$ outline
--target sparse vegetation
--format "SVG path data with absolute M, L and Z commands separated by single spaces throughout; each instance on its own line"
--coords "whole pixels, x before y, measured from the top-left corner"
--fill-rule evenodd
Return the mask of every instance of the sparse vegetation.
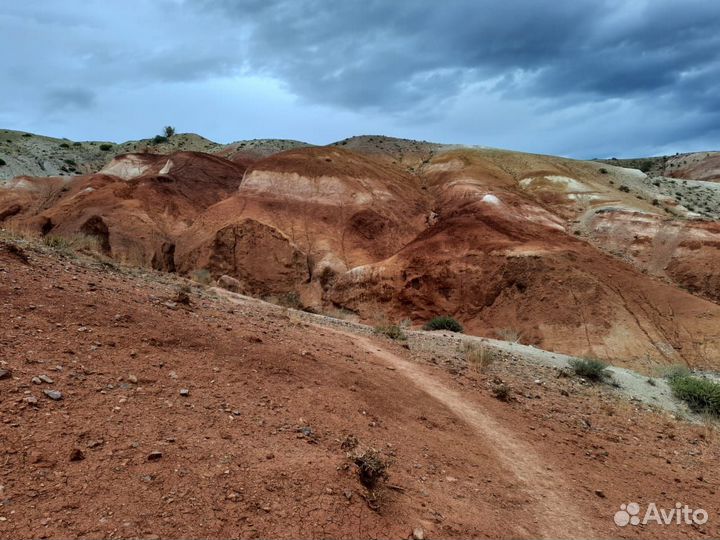
M 205 285 L 210 285 L 212 282 L 212 276 L 207 269 L 201 269 L 194 271 L 191 275 L 191 279 L 196 282 Z
M 407 337 L 403 331 L 402 327 L 396 324 L 389 325 L 381 325 L 374 328 L 375 333 L 383 335 L 393 340 L 403 341 L 407 340 Z
M 489 348 L 482 344 L 479 345 L 474 343 L 466 342 L 463 345 L 463 354 L 468 366 L 479 372 L 483 372 L 499 358 L 499 352 L 495 349 Z
M 111 150 L 112 146 L 112 144 L 105 143 L 99 145 L 99 149 L 103 151 L 107 151 Z
M 165 126 L 163 130 L 164 135 L 167 139 L 175 135 L 176 129 L 172 126 Z
M 669 379 L 669 384 L 675 396 L 685 402 L 693 412 L 710 415 L 716 417 L 720 416 L 720 383 L 715 382 L 707 379 L 689 375 L 678 375 Z
M 592 382 L 604 382 L 611 378 L 611 374 L 607 371 L 608 365 L 606 363 L 594 358 L 587 358 L 583 359 L 575 359 L 570 361 L 570 366 L 575 374 L 576 375 Z
M 512 391 L 510 387 L 504 383 L 501 383 L 494 386 L 492 390 L 493 396 L 497 399 L 504 402 L 509 402 L 511 399 Z
M 70 148 L 70 145 L 67 143 L 61 143 L 59 146 L 62 148 Z
M 621 191 L 626 193 L 630 192 L 630 188 L 628 186 L 622 185 L 618 188 Z
M 1 157 L 0 160 L 0 166 L 5 166 L 6 164 L 5 159 L 4 161 Z
M 168 138 L 162 135 L 157 135 L 152 139 L 152 143 L 155 144 L 159 144 L 164 143 L 168 141 Z
M 29 133 L 25 133 L 21 136 L 27 138 L 33 137 L 33 134 Z
M 430 331 L 437 330 L 448 330 L 453 332 L 462 333 L 463 329 L 462 325 L 456 320 L 449 316 L 439 316 L 433 318 L 425 324 L 423 328 Z
M 69 236 L 47 235 L 42 238 L 42 243 L 46 246 L 54 250 L 67 255 L 73 252 L 84 252 L 88 253 L 101 252 L 98 238 L 92 235 L 80 234 L 74 234 Z
M 519 343 L 522 337 L 522 332 L 512 328 L 503 328 L 495 331 L 495 333 L 501 340 L 510 342 L 515 343 Z M 576 234 L 580 234 L 580 231 L 575 231 Z
M 599 171 L 602 174 L 608 174 L 608 170 L 605 168 L 600 168 Z

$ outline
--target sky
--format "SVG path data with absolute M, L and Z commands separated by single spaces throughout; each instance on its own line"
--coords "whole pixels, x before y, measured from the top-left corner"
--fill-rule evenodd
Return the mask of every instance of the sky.
M 378 134 L 438 142 L 488 146 L 582 158 L 657 155 L 720 149 L 720 2 L 716 0 L 160 0 L 25 0 L 0 3 L 0 127 L 78 140 L 127 140 L 151 137 L 167 125 L 223 143 L 252 138 L 289 138 L 322 145 L 359 134 Z

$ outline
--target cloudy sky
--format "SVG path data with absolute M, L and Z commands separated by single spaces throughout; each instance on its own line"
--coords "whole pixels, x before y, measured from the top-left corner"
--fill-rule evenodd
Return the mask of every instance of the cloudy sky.
M 209 0 L 46 0 L 0 2 L 0 46 L 2 81 L 0 85 L 0 127 L 75 139 L 126 140 L 152 136 L 170 123 L 180 132 L 195 132 L 219 142 L 256 138 L 289 138 L 324 144 L 356 134 L 381 134 L 436 141 L 491 146 L 585 158 L 660 154 L 720 148 L 720 1 L 714 0 Z

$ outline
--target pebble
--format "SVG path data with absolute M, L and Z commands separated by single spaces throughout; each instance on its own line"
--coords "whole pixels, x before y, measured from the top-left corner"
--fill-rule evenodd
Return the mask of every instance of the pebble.
M 180 395 L 184 397 L 188 397 L 190 393 L 189 389 L 184 388 L 179 391 Z
M 156 461 L 162 458 L 163 456 L 162 452 L 158 451 L 154 451 L 149 454 L 148 453 L 147 460 L 150 461 Z
M 416 528 L 412 530 L 412 539 L 415 540 L 424 540 L 425 538 L 425 534 L 423 529 L 419 527 Z
M 132 383 L 133 384 L 137 384 L 138 380 L 136 376 L 132 374 L 130 374 L 127 378 L 128 382 Z
M 9 378 L 12 376 L 12 372 L 10 370 L 4 369 L 0 369 L 0 380 L 4 379 Z
M 63 399 L 63 395 L 60 391 L 54 390 L 43 390 L 44 394 L 49 398 L 56 401 L 61 400 Z
M 38 377 L 41 381 L 46 383 L 49 384 L 53 384 L 54 382 L 54 380 L 48 376 L 44 374 L 43 374 Z
M 604 491 L 600 489 L 596 489 L 594 492 L 596 496 L 601 497 L 599 498 L 604 498 L 606 497 Z
M 42 383 L 41 379 L 40 378 L 36 376 L 31 379 L 31 382 L 34 384 L 38 384 L 38 385 Z
M 28 396 L 24 398 L 24 401 L 30 405 L 36 405 L 38 402 L 37 398 L 34 396 Z
M 71 451 L 70 457 L 70 461 L 81 461 L 85 459 L 85 455 L 83 451 L 77 448 L 76 448 Z

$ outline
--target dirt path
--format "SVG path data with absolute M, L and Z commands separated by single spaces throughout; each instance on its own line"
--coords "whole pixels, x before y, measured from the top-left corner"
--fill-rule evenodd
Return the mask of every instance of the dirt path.
M 583 515 L 565 495 L 568 491 L 563 479 L 558 477 L 557 472 L 549 471 L 542 458 L 531 447 L 520 440 L 508 429 L 496 421 L 485 412 L 471 404 L 461 395 L 426 373 L 417 365 L 379 347 L 366 337 L 336 329 L 331 331 L 350 337 L 356 345 L 383 361 L 426 393 L 449 409 L 486 440 L 493 442 L 492 446 L 501 464 L 517 478 L 524 488 L 536 512 L 538 526 L 542 536 L 549 538 L 589 538 L 597 535 L 584 522 Z

